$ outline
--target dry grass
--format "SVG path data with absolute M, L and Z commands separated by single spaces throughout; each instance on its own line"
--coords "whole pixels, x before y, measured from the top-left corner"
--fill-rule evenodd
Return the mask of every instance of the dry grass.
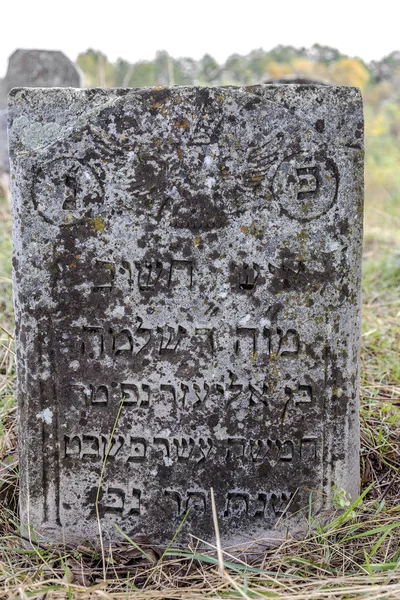
M 400 405 L 399 325 L 400 307 L 400 229 L 384 230 L 376 228 L 367 232 L 364 277 L 364 312 L 362 366 L 362 399 L 361 418 L 363 495 L 351 506 L 340 493 L 337 498 L 337 511 L 329 523 L 321 524 L 310 519 L 309 536 L 301 541 L 289 538 L 256 561 L 244 560 L 242 556 L 211 545 L 208 552 L 198 550 L 198 542 L 195 538 L 186 552 L 170 550 L 164 555 L 143 538 L 105 548 L 104 559 L 98 551 L 88 547 L 60 548 L 24 542 L 18 528 L 17 511 L 18 486 L 16 417 L 14 405 L 14 387 L 15 381 L 10 296 L 8 288 L 3 287 L 0 339 L 0 417 L 0 598 L 19 599 L 98 598 L 148 600 L 223 598 L 274 598 L 295 600 L 340 599 L 386 600 L 400 598 Z M 9 279 L 8 262 L 0 263 L 0 278 Z M 7 254 L 8 242 L 5 235 L 0 242 L 0 256 Z

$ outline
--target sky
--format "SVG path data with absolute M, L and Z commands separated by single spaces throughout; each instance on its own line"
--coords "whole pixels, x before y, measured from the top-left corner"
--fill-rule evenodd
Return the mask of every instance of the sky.
M 400 50 L 400 0 L 363 1 L 359 0 L 243 0 L 171 0 L 69 0 L 62 2 L 55 0 L 3 0 L 0 10 L 2 29 L 0 36 L 0 77 L 5 75 L 8 56 L 17 48 L 57 49 L 62 51 L 73 60 L 88 48 L 100 50 L 113 62 L 120 56 L 131 62 L 153 59 L 157 50 L 165 50 L 175 57 L 187 56 L 198 59 L 208 52 L 221 63 L 232 53 L 246 54 L 255 49 L 262 48 L 268 50 L 279 44 L 310 47 L 315 43 L 332 46 L 351 56 L 358 56 L 367 61 L 381 58 L 395 50 Z

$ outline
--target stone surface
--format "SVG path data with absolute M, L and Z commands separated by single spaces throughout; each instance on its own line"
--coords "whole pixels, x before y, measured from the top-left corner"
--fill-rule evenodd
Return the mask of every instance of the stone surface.
M 236 544 L 269 535 L 277 520 L 308 505 L 310 489 L 316 502 L 330 496 L 335 485 L 357 496 L 359 485 L 358 375 L 360 320 L 360 274 L 363 198 L 363 120 L 360 93 L 354 88 L 283 85 L 242 88 L 186 88 L 130 90 L 14 90 L 9 99 L 14 231 L 14 274 L 17 329 L 22 521 L 47 539 L 98 542 L 100 524 L 104 539 L 119 539 L 115 523 L 131 536 L 141 532 L 162 545 L 170 540 L 189 509 L 178 543 L 190 532 L 203 539 L 214 540 L 209 488 L 214 489 L 223 544 Z
M 10 90 L 15 87 L 81 87 L 81 75 L 72 61 L 59 51 L 17 49 L 10 57 L 5 78 L 0 81 L 0 177 L 5 173 L 9 173 L 7 134 L 7 96 Z

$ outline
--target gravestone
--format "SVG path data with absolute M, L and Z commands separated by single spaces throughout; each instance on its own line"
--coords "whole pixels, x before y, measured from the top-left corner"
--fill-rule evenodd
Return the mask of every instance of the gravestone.
M 8 149 L 7 140 L 7 96 L 10 90 L 15 87 L 81 87 L 81 75 L 72 61 L 59 51 L 17 49 L 9 58 L 7 73 L 4 79 L 0 80 L 0 186 L 2 176 L 9 173 Z
M 123 90 L 16 89 L 10 95 L 10 144 L 14 230 L 14 275 L 17 336 L 20 430 L 21 520 L 46 539 L 72 542 L 99 541 L 99 529 L 106 540 L 121 539 L 115 524 L 131 536 L 145 532 L 155 543 L 167 544 L 187 514 L 178 542 L 191 532 L 202 539 L 214 540 L 210 491 L 213 487 L 223 543 L 237 545 L 269 535 L 278 521 L 308 505 L 310 492 L 316 507 L 332 496 L 334 485 L 355 497 L 359 490 L 359 423 L 358 419 L 360 314 L 360 273 L 363 200 L 363 120 L 360 94 L 355 88 L 283 85 L 242 88 L 174 88 Z
M 9 58 L 7 72 L 0 88 L 1 95 L 0 99 L 1 105 L 6 104 L 8 92 L 15 87 L 81 87 L 81 76 L 77 68 L 74 64 L 63 52 L 54 50 L 26 49 L 16 49 Z

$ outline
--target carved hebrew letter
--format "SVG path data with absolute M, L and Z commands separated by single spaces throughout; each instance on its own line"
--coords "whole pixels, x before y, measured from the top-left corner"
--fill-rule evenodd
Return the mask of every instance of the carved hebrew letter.
M 104 191 L 102 181 L 103 171 L 96 165 L 96 172 L 90 168 L 87 163 L 83 165 L 78 159 L 70 157 L 59 157 L 48 161 L 40 159 L 40 165 L 33 168 L 33 176 L 32 197 L 35 208 L 46 221 L 55 225 L 59 225 L 67 222 L 68 213 L 79 219 L 81 213 L 95 203 L 102 204 L 104 200 Z
M 299 404 L 308 404 L 312 403 L 313 397 L 312 386 L 308 385 L 299 385 L 298 387 L 298 391 L 294 392 L 294 394 L 293 398 L 295 406 Z
M 115 284 L 116 266 L 113 262 L 96 259 L 95 262 L 95 268 L 96 274 L 95 279 L 97 282 L 93 284 L 93 290 L 97 292 L 111 292 L 111 291 Z
M 99 326 L 82 326 L 82 333 L 81 354 L 87 356 L 92 359 L 95 358 L 100 358 L 104 353 L 104 339 L 103 328 Z
M 176 491 L 172 490 L 165 490 L 164 493 L 165 496 L 171 498 L 172 501 L 176 503 L 175 507 L 176 509 L 176 513 L 178 517 L 181 515 L 182 503 L 182 498 L 180 493 Z
M 277 517 L 281 516 L 285 510 L 288 503 L 290 501 L 291 495 L 289 492 L 281 492 L 279 493 L 272 493 L 270 501 L 274 513 Z
M 265 516 L 265 512 L 267 505 L 267 501 L 268 497 L 266 493 L 262 492 L 259 492 L 257 496 L 257 505 L 261 508 L 257 508 L 254 514 L 255 519 L 256 518 L 262 518 Z
M 199 385 L 195 383 L 194 382 L 193 387 L 196 397 L 199 399 L 192 405 L 195 406 L 204 403 L 208 397 L 210 393 L 210 387 L 205 381 L 203 384 L 204 391 L 202 395 L 201 389 Z
M 95 386 L 91 384 L 90 387 L 90 402 L 93 404 L 100 404 L 105 405 L 108 403 L 109 395 L 108 387 L 105 385 Z
M 181 386 L 182 395 L 179 399 L 178 397 L 178 404 L 181 403 L 183 408 L 184 406 L 185 408 L 186 399 L 188 395 L 189 391 L 189 386 L 183 383 L 181 383 L 180 388 Z
M 282 330 L 278 328 L 277 332 L 279 336 L 279 343 L 278 352 L 282 356 L 295 356 L 299 354 L 300 346 L 300 340 L 299 335 L 297 331 L 293 329 L 288 329 L 284 335 Z
M 303 272 L 304 268 L 301 262 L 297 262 L 297 267 L 293 267 L 292 263 L 288 265 L 283 263 L 278 267 L 269 262 L 268 266 L 269 272 L 275 276 L 275 280 L 279 282 L 279 285 L 282 290 L 288 290 L 294 286 L 299 280 L 300 270 Z
M 168 458 L 169 460 L 170 454 L 170 448 L 168 439 L 164 438 L 158 438 L 154 437 L 153 441 L 153 445 L 156 446 L 161 446 L 162 457 L 164 458 Z
M 226 458 L 231 459 L 243 458 L 245 454 L 246 438 L 228 438 L 227 443 L 228 449 L 227 447 Z
M 173 354 L 177 349 L 183 337 L 187 334 L 187 330 L 183 327 L 179 325 L 176 332 L 173 327 L 169 326 L 161 327 L 157 327 L 157 331 L 161 336 L 159 351 L 160 355 L 164 354 Z
M 193 453 L 195 445 L 194 439 L 190 437 L 188 438 L 180 437 L 182 438 L 174 438 L 173 443 L 176 448 L 177 461 L 186 461 L 190 459 Z
M 146 457 L 147 447 L 147 443 L 145 438 L 137 437 L 130 436 L 130 454 L 127 460 L 129 462 L 134 462 L 141 463 L 145 461 Z
M 266 351 L 267 355 L 271 355 L 272 349 L 272 333 L 270 328 L 268 327 L 264 327 L 262 332 L 263 340 L 265 340 Z
M 122 275 L 123 275 L 127 274 L 129 287 L 131 287 L 133 282 L 132 275 L 132 267 L 130 262 L 125 260 L 122 260 L 122 265 L 118 272 Z
M 192 288 L 193 280 L 193 261 L 189 260 L 180 260 L 172 259 L 170 269 L 168 283 L 168 287 L 172 287 L 176 282 L 175 275 L 179 277 L 178 281 L 183 284 L 185 280 L 185 285 L 190 289 Z
M 298 178 L 298 190 L 297 198 L 301 200 L 314 197 L 317 192 L 319 187 L 318 172 L 317 168 L 314 166 L 309 167 L 297 168 L 296 170 Z
M 204 491 L 192 490 L 194 491 L 188 490 L 187 493 L 186 507 L 186 511 L 190 510 L 193 511 L 205 513 L 207 504 L 207 496 Z
M 288 386 L 285 386 L 284 390 L 285 394 L 285 401 L 284 406 L 282 411 L 281 420 L 283 421 L 285 420 L 289 405 L 292 402 L 293 398 L 294 390 Z
M 283 305 L 280 303 L 274 303 L 273 305 L 269 306 L 266 312 L 266 317 L 271 323 L 275 323 L 277 317 L 279 313 L 283 308 Z
M 212 439 L 210 438 L 204 439 L 206 438 L 200 438 L 198 444 L 198 446 L 202 455 L 201 457 L 197 459 L 198 463 L 202 462 L 207 459 L 212 449 L 213 445 Z
M 140 393 L 139 398 L 139 406 L 146 408 L 150 406 L 151 394 L 151 390 L 150 386 L 146 384 L 142 384 Z
M 261 390 L 255 387 L 253 384 L 249 383 L 249 393 L 250 391 L 249 404 L 250 406 L 255 405 L 259 402 L 263 403 L 266 406 L 268 406 L 268 398 L 267 394 L 268 388 L 266 383 L 264 382 Z
M 141 490 L 133 488 L 131 493 L 127 500 L 127 504 L 125 508 L 125 513 L 126 511 L 127 516 L 136 515 L 140 515 L 141 503 L 140 505 L 141 499 Z
M 160 387 L 160 391 L 162 392 L 166 392 L 170 394 L 171 394 L 174 405 L 176 402 L 176 393 L 175 388 L 173 385 L 165 384 L 161 384 Z
M 337 197 L 338 179 L 338 171 L 337 166 L 329 157 L 303 152 L 287 158 L 280 165 L 274 177 L 273 186 L 274 192 L 277 196 L 282 209 L 287 216 L 302 221 L 315 219 L 328 211 Z
M 257 352 L 257 344 L 258 330 L 255 328 L 237 327 L 237 339 L 235 343 L 235 352 L 238 356 L 240 354 L 255 360 Z M 243 341 L 246 340 L 246 343 Z
M 139 349 L 136 349 L 136 355 L 137 355 L 145 349 L 148 345 L 149 344 L 152 337 L 152 329 L 150 328 L 144 328 L 142 327 L 143 323 L 143 319 L 141 317 L 137 317 L 137 320 L 139 323 L 135 333 L 135 337 L 138 336 L 142 336 L 148 339 L 145 339 L 144 344 L 141 341 L 142 344 Z
M 244 262 L 242 267 L 238 267 L 239 284 L 239 288 L 248 291 L 254 289 L 260 274 L 260 266 L 253 262 L 252 266 Z
M 65 435 L 64 438 L 64 456 L 67 457 L 67 456 L 80 457 L 81 453 L 81 438 L 77 435 L 73 436 L 69 436 Z
M 222 384 L 216 383 L 213 387 L 213 391 L 219 396 L 223 397 L 225 394 L 225 388 Z
M 213 328 L 195 328 L 195 336 L 204 336 L 205 339 L 209 348 L 211 355 L 214 355 L 215 349 L 214 333 L 215 333 Z
M 228 407 L 235 401 L 239 399 L 243 391 L 244 385 L 235 383 L 237 376 L 231 372 L 229 372 L 230 382 L 226 390 L 226 398 L 227 396 L 226 406 Z
M 205 316 L 210 317 L 214 316 L 219 312 L 220 308 L 216 303 L 212 302 L 208 305 L 208 306 L 204 313 Z
M 286 399 L 283 410 L 281 419 L 284 420 L 286 416 L 288 409 L 290 403 L 292 403 L 295 407 L 300 404 L 309 404 L 312 402 L 313 398 L 312 386 L 308 385 L 297 385 L 294 389 L 287 386 L 284 388 Z
M 82 437 L 82 451 L 81 456 L 82 458 L 89 457 L 100 457 L 100 442 L 99 437 L 93 435 L 89 435 L 83 434 Z
M 71 168 L 69 172 L 64 176 L 65 190 L 65 199 L 62 206 L 62 210 L 77 210 L 77 196 L 78 186 L 77 179 L 78 167 L 76 166 Z
M 103 514 L 107 513 L 116 514 L 122 514 L 124 510 L 126 494 L 124 490 L 116 487 L 108 487 L 107 492 L 103 500 L 102 504 L 103 510 Z
M 306 462 L 314 462 L 317 458 L 317 438 L 313 437 L 303 437 L 300 443 L 300 454 L 301 460 L 304 460 Z
M 121 394 L 124 405 L 139 405 L 139 392 L 138 385 L 133 383 L 120 383 Z
M 224 517 L 236 516 L 240 516 L 247 515 L 249 510 L 249 494 L 242 492 L 228 492 L 227 496 L 227 500 L 226 507 L 224 513 Z
M 124 329 L 117 333 L 114 333 L 113 338 L 113 351 L 116 356 L 124 355 L 131 356 L 133 351 L 134 346 L 133 341 L 133 337 L 129 329 Z
M 279 441 L 281 440 L 276 440 L 276 445 L 280 453 L 280 461 L 292 461 L 294 456 L 294 444 L 292 440 L 287 440 L 283 442 Z
M 266 451 L 266 455 L 268 451 L 268 460 L 272 466 L 273 465 L 276 464 L 280 457 L 280 449 L 281 445 L 280 440 L 275 440 L 267 438 L 266 443 L 268 450 Z
M 139 262 L 136 262 L 135 265 L 138 271 L 138 286 L 140 291 L 153 291 L 156 287 L 159 281 L 161 275 L 163 271 L 163 265 L 159 260 L 154 263 L 147 263 L 143 264 Z
M 145 408 L 149 408 L 150 402 L 151 390 L 149 385 L 145 384 L 138 384 L 125 382 L 120 384 L 122 398 L 124 405 L 135 405 L 139 407 Z
M 262 440 L 249 440 L 250 452 L 250 456 L 253 462 L 260 464 L 264 461 L 266 456 L 270 449 L 270 446 L 265 444 Z
M 118 439 L 113 436 L 111 440 L 103 435 L 102 440 L 104 447 L 104 457 L 107 452 L 107 458 L 112 459 L 116 456 L 123 447 L 125 443 L 125 439 L 122 435 L 118 435 Z

